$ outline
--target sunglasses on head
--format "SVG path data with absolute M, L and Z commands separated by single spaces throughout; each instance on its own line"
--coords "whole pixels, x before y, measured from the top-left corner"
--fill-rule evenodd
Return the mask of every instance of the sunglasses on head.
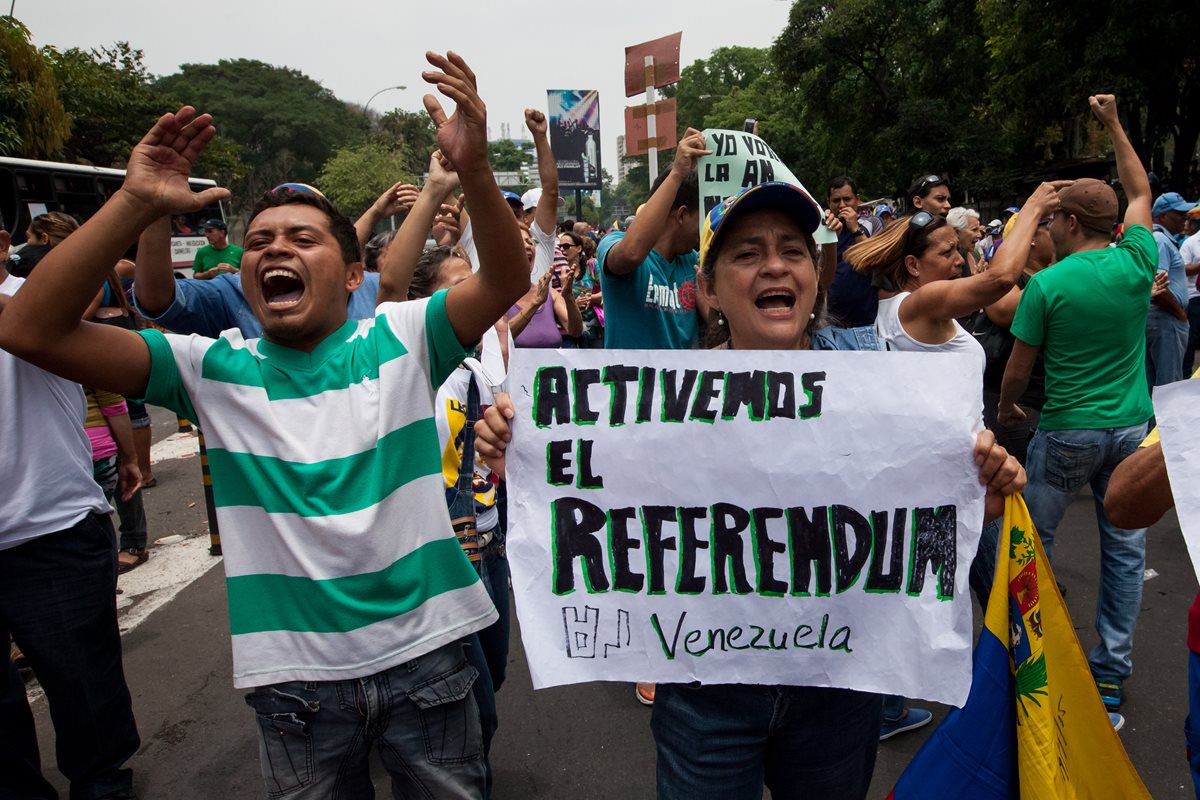
M 914 237 L 914 231 L 928 227 L 935 219 L 934 215 L 927 211 L 920 211 L 910 216 L 908 226 L 905 232 L 905 253 L 911 252 L 911 244 Z
M 919 228 L 923 228 L 927 226 L 933 221 L 934 217 L 930 212 L 924 211 L 920 211 L 910 217 L 909 224 L 910 228 L 914 227 Z
M 936 174 L 930 174 L 921 179 L 917 186 L 917 195 L 924 194 L 925 191 L 934 186 L 947 183 Z

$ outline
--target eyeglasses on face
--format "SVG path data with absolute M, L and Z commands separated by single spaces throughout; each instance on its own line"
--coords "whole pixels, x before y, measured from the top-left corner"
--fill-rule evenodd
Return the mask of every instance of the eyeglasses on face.
M 559 244 L 560 249 L 566 250 L 566 249 L 579 247 L 579 245 L 569 242 Z

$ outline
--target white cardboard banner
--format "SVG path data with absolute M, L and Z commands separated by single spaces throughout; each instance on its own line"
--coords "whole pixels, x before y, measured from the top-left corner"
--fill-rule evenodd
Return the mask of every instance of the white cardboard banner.
M 509 523 L 508 552 L 521 630 L 535 688 L 595 680 L 813 685 L 892 693 L 961 705 L 969 692 L 973 633 L 968 573 L 982 527 L 983 502 L 972 450 L 982 414 L 976 362 L 947 353 L 518 350 L 512 352 L 509 388 L 516 409 L 508 458 Z
M 1195 573 L 1200 578 L 1200 482 L 1200 380 L 1192 379 L 1155 387 L 1153 399 L 1156 418 L 1180 527 L 1185 540 Z
M 699 224 L 703 227 L 705 215 L 723 200 L 747 187 L 770 181 L 784 182 L 800 188 L 815 198 L 762 138 L 754 134 L 730 130 L 704 129 L 705 147 L 713 153 L 698 159 L 697 170 L 702 213 Z M 813 234 L 816 245 L 836 243 L 839 237 L 822 223 Z

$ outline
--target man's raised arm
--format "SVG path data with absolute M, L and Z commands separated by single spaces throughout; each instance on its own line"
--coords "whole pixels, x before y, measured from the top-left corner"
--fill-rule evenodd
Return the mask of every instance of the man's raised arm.
M 145 227 L 163 215 L 194 212 L 229 196 L 227 190 L 216 187 L 194 194 L 187 181 L 191 167 L 215 132 L 209 115 L 197 115 L 194 108 L 187 106 L 161 117 L 131 153 L 123 185 L 91 219 L 49 252 L 0 317 L 0 347 L 35 365 L 79 383 L 136 397 L 144 394 L 150 371 L 150 354 L 143 340 L 135 333 L 115 327 L 81 322 L 81 316 L 110 270 Z
M 417 263 L 421 255 L 439 209 L 459 184 L 458 177 L 440 151 L 436 151 L 430 156 L 429 177 L 389 247 L 386 258 L 380 271 L 380 282 L 377 303 L 408 300 L 408 292 Z
M 537 110 L 528 108 L 524 111 L 526 124 L 532 135 L 536 150 L 539 176 L 542 192 L 536 207 L 534 220 L 542 231 L 547 234 L 554 234 L 556 230 L 558 206 L 560 191 L 557 163 L 548 139 L 548 122 L 545 114 Z
M 1089 97 L 1089 103 L 1094 114 L 1108 132 L 1113 144 L 1118 177 L 1126 194 L 1128 204 L 1124 220 L 1126 226 L 1138 224 L 1148 228 L 1152 227 L 1151 207 L 1152 203 L 1151 189 L 1146 171 L 1122 127 L 1117 113 L 1115 97 L 1111 95 L 1096 95 Z
M 386 190 L 354 224 L 360 248 L 364 247 L 371 238 L 376 224 L 402 212 L 410 212 L 419 194 L 417 187 L 400 181 Z
M 446 313 L 459 341 L 464 344 L 474 344 L 529 288 L 529 265 L 519 231 L 511 210 L 499 192 L 488 160 L 486 126 L 486 107 L 478 94 L 475 75 L 460 56 L 450 51 L 446 56 L 427 52 L 427 60 L 439 70 L 422 73 L 424 79 L 458 104 L 454 115 L 448 118 L 435 96 L 425 94 L 423 102 L 436 126 L 440 150 L 458 172 L 475 230 L 480 266 L 477 272 L 449 292 L 446 301 Z
M 641 265 L 666 228 L 675 198 L 681 186 L 695 172 L 698 157 L 711 153 L 705 147 L 703 135 L 690 127 L 678 144 L 670 172 L 651 195 L 628 229 L 626 235 L 609 249 L 604 262 L 604 270 L 615 275 L 625 275 L 631 273 Z
M 134 292 L 135 302 L 145 317 L 155 318 L 163 314 L 175 301 L 176 283 L 170 260 L 171 246 L 170 239 L 171 235 L 170 218 L 165 216 L 149 224 L 141 234 L 135 264 Z

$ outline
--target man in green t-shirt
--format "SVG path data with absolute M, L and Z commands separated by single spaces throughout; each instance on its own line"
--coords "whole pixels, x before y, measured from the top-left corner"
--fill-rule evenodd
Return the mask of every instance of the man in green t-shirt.
M 1046 405 L 1029 449 L 1026 501 L 1047 553 L 1051 555 L 1056 528 L 1077 491 L 1089 483 L 1096 501 L 1102 563 L 1096 627 L 1101 642 L 1089 652 L 1089 663 L 1105 705 L 1114 712 L 1120 707 L 1122 683 L 1131 673 L 1133 634 L 1140 608 L 1145 557 L 1145 529 L 1123 530 L 1110 523 L 1102 508 L 1109 479 L 1117 465 L 1139 447 L 1153 413 L 1145 378 L 1145 327 L 1158 253 L 1151 232 L 1151 192 L 1147 175 L 1120 124 L 1113 96 L 1089 97 L 1093 112 L 1112 137 L 1118 175 L 1128 199 L 1123 240 L 1110 248 L 1111 231 L 1119 213 L 1116 194 L 1105 181 L 1081 179 L 1059 191 L 1061 207 L 1048 226 L 1059 262 L 1033 276 L 1024 290 L 1011 329 L 1016 341 L 1003 380 L 997 417 L 1006 426 L 1025 417 L 1016 402 L 1026 388 L 1031 368 L 1039 352 L 1044 356 Z
M 214 218 L 207 221 L 202 227 L 209 244 L 199 249 L 196 253 L 193 266 L 193 277 L 200 279 L 211 279 L 222 273 L 233 273 L 239 270 L 244 248 L 228 243 L 226 226 L 223 220 Z

